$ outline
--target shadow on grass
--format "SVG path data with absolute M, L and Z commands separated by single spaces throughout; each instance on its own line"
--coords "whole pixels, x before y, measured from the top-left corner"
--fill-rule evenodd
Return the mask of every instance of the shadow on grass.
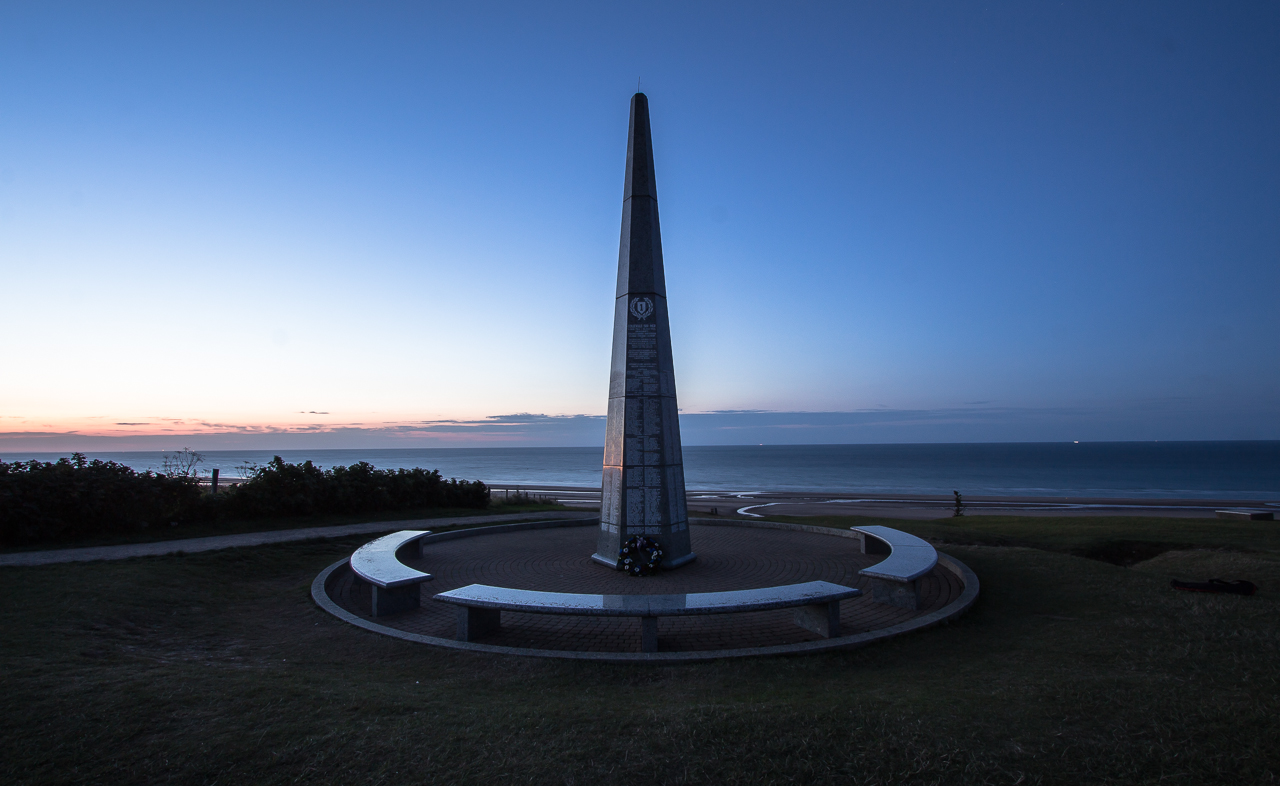
M 969 614 L 950 625 L 858 650 L 804 656 L 660 667 L 545 661 L 446 651 L 381 637 L 342 623 L 314 607 L 307 592 L 313 576 L 365 540 L 356 538 L 190 555 L 0 571 L 0 671 L 4 676 L 0 771 L 5 782 L 350 783 L 779 783 L 1272 783 L 1280 761 L 1280 609 L 1273 598 L 1176 594 L 1160 576 L 1045 549 L 981 544 L 947 546 L 983 579 L 983 596 Z

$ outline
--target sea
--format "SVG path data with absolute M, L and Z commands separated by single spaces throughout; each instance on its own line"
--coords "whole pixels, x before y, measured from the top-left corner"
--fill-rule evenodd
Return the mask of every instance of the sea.
M 694 491 L 760 492 L 766 491 L 841 494 L 949 495 L 956 490 L 967 496 L 1007 496 L 1182 499 L 1280 500 L 1280 441 L 1202 441 L 1194 442 L 1129 442 L 694 446 L 683 448 L 687 489 Z M 484 481 L 492 485 L 600 487 L 603 451 L 601 447 L 531 448 L 432 448 L 202 452 L 201 471 L 218 468 L 222 477 L 241 476 L 244 465 L 263 465 L 275 455 L 292 464 L 309 460 L 322 467 L 368 462 L 379 468 L 436 468 L 446 477 Z M 87 457 L 115 461 L 140 470 L 163 468 L 163 452 L 86 452 Z M 4 453 L 0 461 L 55 460 L 66 453 Z

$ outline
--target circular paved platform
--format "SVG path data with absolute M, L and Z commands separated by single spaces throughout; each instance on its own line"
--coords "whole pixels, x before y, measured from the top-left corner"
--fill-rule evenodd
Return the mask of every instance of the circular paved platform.
M 941 554 L 939 566 L 921 579 L 923 608 L 916 612 L 878 603 L 872 599 L 868 580 L 857 573 L 883 557 L 860 554 L 858 541 L 847 532 L 764 522 L 735 522 L 731 525 L 693 524 L 690 529 L 698 561 L 651 577 L 630 577 L 592 562 L 597 527 L 569 521 L 562 527 L 511 531 L 511 526 L 452 533 L 452 539 L 431 542 L 426 557 L 405 562 L 436 577 L 421 585 L 422 608 L 375 619 L 370 614 L 370 588 L 340 561 L 318 577 L 312 594 L 330 611 L 364 628 L 425 643 L 516 654 L 603 659 L 671 660 L 783 652 L 856 645 L 939 622 L 959 614 L 977 598 L 977 579 L 961 564 Z M 659 654 L 640 653 L 640 621 L 634 618 L 591 617 L 503 612 L 502 628 L 471 645 L 455 641 L 457 607 L 431 599 L 434 594 L 474 583 L 520 589 L 600 594 L 673 594 L 757 588 L 818 580 L 862 589 L 864 596 L 841 603 L 842 637 L 826 640 L 793 624 L 791 610 L 659 618 Z

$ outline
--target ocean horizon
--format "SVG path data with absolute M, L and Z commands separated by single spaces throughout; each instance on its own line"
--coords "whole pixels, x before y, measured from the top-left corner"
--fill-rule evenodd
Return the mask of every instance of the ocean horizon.
M 1280 441 L 1220 441 L 1208 442 L 985 443 L 812 445 L 688 446 L 683 449 L 687 489 L 691 491 L 769 491 L 864 494 L 950 494 L 956 490 L 967 496 L 1016 496 L 1130 498 L 1280 500 Z M 383 469 L 420 467 L 439 470 L 442 475 L 499 485 L 600 487 L 603 448 L 486 447 L 251 451 L 201 451 L 203 472 L 218 468 L 222 477 L 236 476 L 246 464 L 266 464 L 275 454 L 291 464 L 310 460 L 323 467 L 367 462 Z M 139 470 L 161 470 L 165 451 L 83 451 L 89 458 L 115 461 Z M 2 461 L 53 461 L 69 452 L 0 453 Z

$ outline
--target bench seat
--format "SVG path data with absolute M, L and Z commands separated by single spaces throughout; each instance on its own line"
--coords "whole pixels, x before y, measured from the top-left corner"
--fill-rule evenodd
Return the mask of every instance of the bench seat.
M 866 554 L 887 554 L 888 558 L 858 573 L 871 579 L 873 598 L 879 602 L 915 610 L 920 607 L 919 579 L 933 570 L 937 563 L 937 552 L 929 543 L 908 533 L 879 525 L 871 525 L 850 528 L 858 534 L 862 544 L 862 552 Z
M 352 554 L 349 562 L 354 574 L 372 586 L 372 613 L 375 618 L 420 607 L 420 597 L 419 584 L 433 579 L 431 574 L 419 571 L 402 563 L 399 558 L 404 551 L 415 547 L 421 555 L 421 539 L 431 531 L 408 530 L 390 534 L 363 545 Z
M 435 595 L 436 600 L 459 605 L 457 637 L 459 641 L 470 641 L 499 627 L 501 611 L 592 616 L 640 617 L 642 624 L 642 652 L 657 652 L 657 617 L 759 611 L 798 606 L 793 620 L 800 626 L 827 638 L 839 636 L 839 601 L 861 595 L 860 590 L 820 581 L 798 584 L 747 590 L 667 595 L 616 595 L 563 593 L 514 589 L 475 584 Z

